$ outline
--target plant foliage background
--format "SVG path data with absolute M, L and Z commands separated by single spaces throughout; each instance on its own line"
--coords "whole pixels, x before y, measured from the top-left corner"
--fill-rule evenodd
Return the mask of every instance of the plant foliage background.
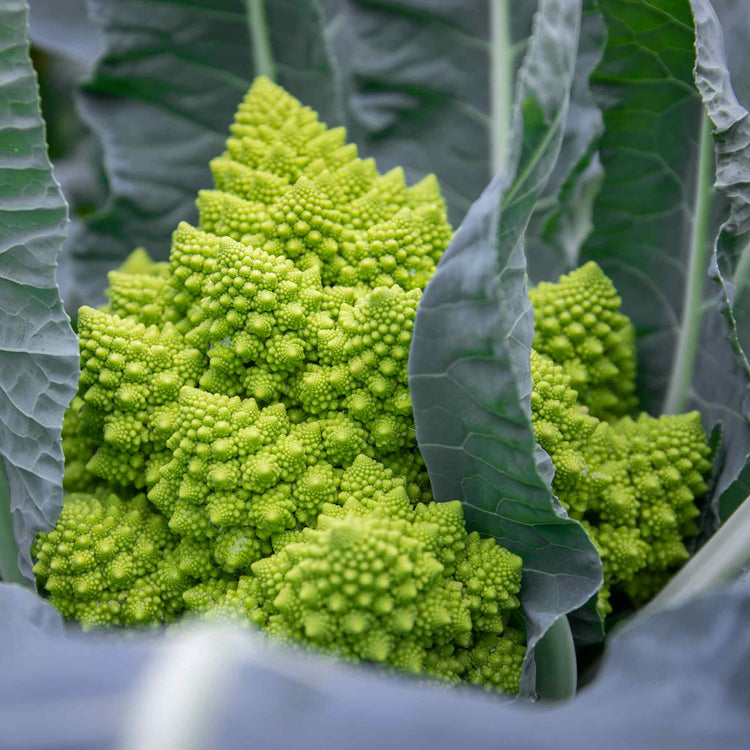
M 586 604 L 600 583 L 600 561 L 581 527 L 567 518 L 550 491 L 551 463 L 533 440 L 529 418 L 529 354 L 534 322 L 525 287 L 595 258 L 612 277 L 638 330 L 641 403 L 653 414 L 697 408 L 717 440 L 712 496 L 703 516 L 706 537 L 745 500 L 750 486 L 750 367 L 747 356 L 750 339 L 750 66 L 744 51 L 750 24 L 741 0 L 673 0 L 658 5 L 641 0 L 489 0 L 271 0 L 91 0 L 87 3 L 31 0 L 32 58 L 27 57 L 26 2 L 7 0 L 0 10 L 0 117 L 4 147 L 0 158 L 0 448 L 7 484 L 0 476 L 0 579 L 31 581 L 30 541 L 35 531 L 52 526 L 61 502 L 60 425 L 77 381 L 77 347 L 55 283 L 55 270 L 67 311 L 100 301 L 107 274 L 138 244 L 165 260 L 177 220 L 194 218 L 194 193 L 209 182 L 208 160 L 219 153 L 236 104 L 257 73 L 270 74 L 330 124 L 345 123 L 362 156 L 374 156 L 382 170 L 402 163 L 411 182 L 434 170 L 442 183 L 454 226 L 461 226 L 421 304 L 410 365 L 418 435 L 438 499 L 462 498 L 471 524 L 525 557 L 524 603 L 532 646 L 559 616 L 581 607 L 571 621 L 580 642 L 601 639 L 603 627 Z M 710 735 L 716 743 L 736 736 L 738 665 L 747 664 L 748 644 L 732 629 L 747 609 L 746 590 L 687 609 L 713 635 L 700 648 L 695 623 L 665 614 L 619 641 L 596 688 L 568 714 L 570 722 L 616 695 L 647 682 L 634 706 L 665 732 L 677 702 L 658 716 L 647 704 L 663 680 L 708 673 L 725 734 Z M 11 633 L 8 612 L 46 648 L 55 648 L 44 634 L 56 618 L 0 584 L 0 633 Z M 400 727 L 436 725 L 440 700 L 410 694 L 424 708 Z M 131 657 L 143 664 L 158 648 L 144 644 L 125 651 L 100 651 L 113 669 Z M 634 674 L 655 641 L 671 644 L 661 668 Z M 477 710 L 476 738 L 492 726 L 478 698 L 461 703 L 467 717 Z M 331 720 L 343 707 L 350 677 L 332 687 Z M 711 605 L 727 613 L 725 636 L 708 624 Z M 683 745 L 710 734 L 697 718 Z M 533 648 L 526 666 L 524 692 L 533 694 Z M 732 664 L 718 642 L 730 637 L 736 658 Z M 601 724 L 617 727 L 617 718 L 603 711 Z M 31 61 L 40 74 L 41 112 Z M 63 190 L 49 167 L 47 143 Z

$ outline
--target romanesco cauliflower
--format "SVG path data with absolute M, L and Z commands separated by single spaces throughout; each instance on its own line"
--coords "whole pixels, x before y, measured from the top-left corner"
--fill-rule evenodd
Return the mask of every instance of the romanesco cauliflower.
M 274 554 L 257 560 L 251 565 L 252 576 L 199 585 L 185 594 L 190 607 L 214 618 L 240 614 L 285 641 L 329 649 L 346 658 L 382 662 L 414 673 L 426 673 L 452 682 L 467 681 L 515 692 L 524 655 L 523 636 L 507 624 L 507 616 L 519 606 L 521 560 L 494 542 L 466 532 L 460 502 L 413 504 L 406 491 L 403 479 L 361 454 L 341 476 L 339 495 L 324 503 L 314 525 L 273 536 Z
M 654 418 L 643 414 L 632 420 L 635 385 L 635 351 L 632 325 L 619 311 L 620 301 L 612 284 L 595 263 L 589 263 L 559 280 L 559 284 L 542 284 L 530 293 L 536 314 L 534 350 L 531 355 L 532 389 L 532 421 L 539 444 L 549 453 L 555 467 L 554 489 L 571 516 L 582 521 L 601 554 L 606 580 L 599 594 L 599 609 L 602 614 L 610 613 L 609 595 L 613 586 L 629 596 L 637 606 L 645 602 L 663 586 L 673 569 L 689 557 L 683 540 L 697 531 L 694 521 L 699 512 L 693 500 L 706 492 L 705 476 L 710 469 L 709 450 L 698 412 Z
M 100 489 L 96 494 L 72 493 L 67 495 L 62 513 L 52 531 L 37 535 L 31 552 L 37 559 L 34 571 L 50 595 L 51 602 L 64 616 L 75 619 L 90 627 L 109 624 L 138 625 L 174 620 L 184 607 L 182 594 L 190 586 L 190 579 L 180 571 L 176 557 L 177 537 L 170 532 L 165 519 L 150 506 L 143 493 L 124 499 Z
M 434 176 L 408 188 L 399 169 L 380 176 L 371 160 L 360 160 L 340 129 L 328 130 L 310 110 L 261 77 L 240 106 L 225 153 L 211 163 L 216 189 L 200 192 L 198 228 L 182 222 L 175 231 L 169 263 L 153 263 L 141 249 L 110 277 L 109 303 L 103 310 L 80 309 L 81 388 L 64 421 L 67 500 L 56 528 L 35 540 L 36 572 L 59 611 L 89 626 L 170 623 L 186 609 L 206 618 L 239 617 L 278 638 L 447 680 L 516 691 L 525 650 L 523 633 L 512 626 L 521 582 L 521 559 L 491 541 L 466 532 L 460 503 L 433 503 L 425 467 L 416 446 L 406 367 L 417 303 L 452 233 Z M 686 555 L 683 539 L 693 531 L 694 499 L 705 490 L 708 450 L 698 415 L 633 419 L 636 365 L 633 330 L 611 283 L 594 263 L 530 292 L 537 319 L 532 361 L 532 426 L 555 466 L 554 489 L 571 516 L 582 521 L 602 554 L 607 578 L 598 606 L 606 614 L 612 586 L 639 602 L 649 597 Z
M 408 188 L 399 168 L 381 177 L 372 160 L 360 160 L 341 129 L 328 130 L 313 112 L 261 77 L 239 108 L 225 154 L 211 163 L 216 189 L 199 193 L 199 227 L 181 223 L 175 232 L 169 263 L 154 263 L 139 249 L 109 279 L 109 304 L 101 310 L 81 307 L 78 324 L 82 370 L 79 392 L 65 420 L 68 500 L 55 529 L 36 538 L 36 572 L 60 612 L 89 626 L 172 622 L 186 608 L 205 617 L 238 616 L 282 639 L 441 678 L 516 692 L 525 651 L 524 634 L 507 623 L 520 606 L 521 559 L 490 541 L 466 532 L 460 503 L 435 504 L 416 444 L 406 368 L 413 322 L 421 292 L 452 235 L 435 177 Z

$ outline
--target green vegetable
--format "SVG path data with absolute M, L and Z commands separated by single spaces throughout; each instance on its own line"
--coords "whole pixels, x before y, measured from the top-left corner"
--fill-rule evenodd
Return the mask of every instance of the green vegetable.
M 535 435 L 555 464 L 554 490 L 572 517 L 581 520 L 602 554 L 606 582 L 599 592 L 598 608 L 603 617 L 612 610 L 608 600 L 612 585 L 623 590 L 639 607 L 665 584 L 673 570 L 689 558 L 683 539 L 698 532 L 694 520 L 700 513 L 693 500 L 707 493 L 706 477 L 711 468 L 710 451 L 698 412 L 654 418 L 642 413 L 635 421 L 627 415 L 635 405 L 635 338 L 631 322 L 619 311 L 620 301 L 611 282 L 592 261 L 554 284 L 543 283 L 529 293 L 535 308 L 537 333 L 531 358 L 533 390 L 531 405 Z
M 454 683 L 462 680 L 517 693 L 525 649 L 523 633 L 506 625 L 509 613 L 518 608 L 522 560 L 490 540 L 466 532 L 460 502 L 419 504 L 414 508 L 405 490 L 403 480 L 370 459 L 360 455 L 342 477 L 339 501 L 324 504 L 315 526 L 273 537 L 274 554 L 252 564 L 253 577 L 240 576 L 239 581 L 203 584 L 185 593 L 189 605 L 214 617 L 239 612 L 283 641 L 333 649 L 339 656 L 383 662 L 416 673 L 426 673 Z
M 177 537 L 170 533 L 165 519 L 153 510 L 143 494 L 125 500 L 102 491 L 96 495 L 73 493 L 66 496 L 62 513 L 53 530 L 36 538 L 31 551 L 37 559 L 34 571 L 49 592 L 51 602 L 65 617 L 77 620 L 91 627 L 109 624 L 136 625 L 158 621 L 171 621 L 183 610 L 182 595 L 191 580 L 179 570 L 176 558 Z
M 451 235 L 437 184 L 432 176 L 408 189 L 400 169 L 380 177 L 372 160 L 360 161 L 342 129 L 327 130 L 314 114 L 267 79 L 259 78 L 239 109 L 225 155 L 211 162 L 217 189 L 199 194 L 200 228 L 183 223 L 176 230 L 169 264 L 152 263 L 140 249 L 111 277 L 107 309 L 80 308 L 78 322 L 82 375 L 63 429 L 68 466 L 66 508 L 55 529 L 36 538 L 36 572 L 60 612 L 89 626 L 169 623 L 187 607 L 210 616 L 223 616 L 228 608 L 280 638 L 456 682 L 467 681 L 517 693 L 525 650 L 523 633 L 507 623 L 519 606 L 522 560 L 490 540 L 466 532 L 460 503 L 435 505 L 414 436 L 406 366 L 417 301 Z
M 406 366 L 417 302 L 452 234 L 434 178 L 408 189 L 399 170 L 380 177 L 371 161 L 359 161 L 341 129 L 327 130 L 312 111 L 261 77 L 240 106 L 226 153 L 211 163 L 218 189 L 200 193 L 201 227 L 178 226 L 169 264 L 153 263 L 140 248 L 110 278 L 108 309 L 80 308 L 78 322 L 81 359 L 80 387 L 62 430 L 70 468 L 65 485 L 72 492 L 56 529 L 37 538 L 35 571 L 62 613 L 88 626 L 169 623 L 187 607 L 210 617 L 240 614 L 278 638 L 445 679 L 517 691 L 525 652 L 523 634 L 507 624 L 520 605 L 521 558 L 465 529 L 461 503 L 435 504 L 415 441 Z M 633 328 L 610 281 L 593 262 L 553 284 L 542 284 L 529 295 L 537 313 L 535 348 L 531 356 L 531 417 L 537 438 L 556 466 L 553 488 L 572 517 L 581 520 L 602 554 L 606 576 L 598 607 L 606 614 L 610 585 L 618 584 L 638 603 L 650 597 L 687 554 L 682 537 L 693 532 L 694 496 L 704 493 L 708 449 L 698 416 L 633 419 L 636 365 Z

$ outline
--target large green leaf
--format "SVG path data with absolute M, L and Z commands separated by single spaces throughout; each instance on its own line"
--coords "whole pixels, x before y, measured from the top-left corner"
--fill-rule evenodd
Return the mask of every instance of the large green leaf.
M 37 530 L 51 528 L 62 504 L 63 459 L 60 438 L 63 413 L 76 390 L 78 375 L 78 348 L 55 283 L 56 260 L 65 236 L 68 209 L 53 175 L 46 150 L 44 125 L 40 115 L 35 75 L 29 58 L 27 35 L 27 6 L 25 0 L 6 0 L 0 7 L 0 449 L 10 490 L 10 507 L 18 550 L 20 572 L 32 580 L 29 546 Z
M 592 75 L 593 92 L 603 109 L 605 129 L 600 146 L 605 178 L 594 206 L 594 230 L 583 250 L 584 260 L 597 260 L 613 280 L 622 297 L 624 310 L 636 325 L 640 363 L 639 386 L 642 407 L 655 414 L 700 409 L 707 430 L 722 422 L 726 441 L 724 466 L 716 484 L 717 498 L 742 470 L 750 445 L 748 421 L 748 382 L 745 366 L 732 345 L 733 332 L 723 314 L 723 290 L 707 273 L 715 235 L 729 213 L 725 193 L 731 198 L 731 184 L 750 181 L 750 173 L 740 160 L 719 161 L 717 191 L 714 187 L 714 153 L 710 123 L 694 81 L 695 35 L 690 0 L 674 0 L 656 5 L 645 0 L 600 0 L 599 5 L 608 27 L 608 41 L 602 61 Z M 709 50 L 715 65 L 720 55 L 716 40 L 710 43 L 701 31 L 697 49 Z M 729 79 L 725 70 L 719 74 L 719 86 Z M 721 151 L 722 134 L 715 139 Z
M 720 21 L 708 0 L 691 0 L 696 30 L 696 55 L 695 80 L 714 128 L 713 138 L 716 164 L 716 189 L 721 192 L 729 204 L 729 212 L 715 239 L 710 270 L 711 276 L 720 282 L 723 292 L 722 309 L 729 324 L 730 336 L 740 367 L 744 372 L 745 391 L 744 414 L 750 416 L 750 389 L 747 385 L 750 373 L 747 356 L 750 351 L 750 217 L 750 114 L 740 103 L 734 93 Z M 737 489 L 734 485 L 729 499 L 723 499 L 731 482 L 744 466 L 745 474 L 749 468 L 750 435 L 737 428 L 727 432 L 727 459 L 731 473 L 719 489 L 715 504 L 721 520 L 725 520 Z M 739 70 L 740 77 L 750 72 L 746 62 Z M 733 34 L 732 26 L 728 26 L 728 33 Z
M 408 180 L 415 181 L 434 171 L 448 202 L 450 220 L 456 225 L 502 164 L 510 121 L 513 81 L 522 58 L 537 0 L 395 0 L 328 0 L 324 4 L 332 25 L 331 38 L 345 83 L 345 108 L 349 133 L 364 155 L 375 157 L 381 170 L 403 165 Z
M 734 305 L 736 296 L 743 314 L 747 312 L 742 301 L 746 298 L 746 290 L 750 283 L 750 114 L 738 101 L 733 89 L 720 22 L 709 0 L 691 0 L 696 28 L 696 57 L 695 80 L 714 128 L 713 138 L 716 163 L 716 189 L 725 196 L 729 204 L 729 214 L 719 232 L 714 248 L 711 273 L 722 285 L 725 295 L 726 312 L 733 332 L 736 336 L 737 353 L 744 368 L 750 375 L 750 364 L 746 361 L 750 334 L 750 319 L 734 314 Z M 744 324 L 738 327 L 738 319 Z
M 90 71 L 103 51 L 102 39 L 90 23 L 86 9 L 86 0 L 67 0 L 63 3 L 58 0 L 33 0 L 30 7 L 30 37 L 33 46 L 75 61 L 82 67 Z
M 106 196 L 107 188 L 103 169 L 101 148 L 98 140 L 84 124 L 76 106 L 75 95 L 81 81 L 90 76 L 103 47 L 101 37 L 88 19 L 85 0 L 35 0 L 30 8 L 29 20 L 33 62 L 39 78 L 39 91 L 50 159 L 68 205 L 71 221 L 75 222 L 78 217 L 90 214 L 100 207 Z
M 49 604 L 34 593 L 25 588 L 12 584 L 0 582 L 0 625 L 3 630 L 3 635 L 6 642 L 11 642 L 20 638 L 30 637 L 35 638 L 41 637 L 46 638 L 64 635 L 64 622 L 61 614 Z
M 4 745 L 16 748 L 151 748 L 260 747 L 266 750 L 307 750 L 311 748 L 413 748 L 417 750 L 453 750 L 458 747 L 600 750 L 741 748 L 747 744 L 747 656 L 750 649 L 750 588 L 747 584 L 712 594 L 641 621 L 612 638 L 599 678 L 572 703 L 550 710 L 512 704 L 482 691 L 452 690 L 266 644 L 253 633 L 189 628 L 164 639 L 142 637 L 96 639 L 78 634 L 63 637 L 45 629 L 39 618 L 42 604 L 27 592 L 0 590 L 0 712 Z M 191 667 L 205 664 L 208 680 L 196 685 Z M 11 613 L 11 622 L 3 622 L 3 611 Z M 177 695 L 186 699 L 175 705 Z
M 726 520 L 746 499 L 750 498 L 750 462 L 747 462 L 737 479 L 726 489 L 719 499 L 717 510 L 720 521 Z
M 27 580 L 21 571 L 19 565 L 18 553 L 13 526 L 13 518 L 10 503 L 10 491 L 3 467 L 0 461 L 0 581 L 13 583 L 28 584 Z
M 526 234 L 526 250 L 529 278 L 535 284 L 543 280 L 556 281 L 560 275 L 577 267 L 580 248 L 590 232 L 594 199 L 601 184 L 602 170 L 597 150 L 598 141 L 603 129 L 602 116 L 589 87 L 589 76 L 601 57 L 606 39 L 606 28 L 594 0 L 584 0 L 581 34 L 569 110 L 566 121 L 566 131 L 555 168 L 535 209 Z
M 566 516 L 550 491 L 551 461 L 536 444 L 530 421 L 530 350 L 533 337 L 533 313 L 527 293 L 523 236 L 536 201 L 550 175 L 560 151 L 575 62 L 581 5 L 567 0 L 544 0 L 540 7 L 516 94 L 506 170 L 497 176 L 471 208 L 426 289 L 418 309 L 410 355 L 410 383 L 419 445 L 429 470 L 434 496 L 439 502 L 458 498 L 463 502 L 468 526 L 492 537 L 524 558 L 523 598 L 530 648 L 522 688 L 528 690 L 533 679 L 533 647 L 559 616 L 583 604 L 599 588 L 602 573 L 598 556 L 581 525 Z
M 571 703 L 551 710 L 511 704 L 482 691 L 452 690 L 352 666 L 316 655 L 269 646 L 253 633 L 189 628 L 163 640 L 143 637 L 95 639 L 77 634 L 51 637 L 40 627 L 29 627 L 41 605 L 26 592 L 0 591 L 0 714 L 4 745 L 16 748 L 153 748 L 258 747 L 267 750 L 307 750 L 311 748 L 413 748 L 417 750 L 454 750 L 459 747 L 600 750 L 695 750 L 741 748 L 747 744 L 748 714 L 747 673 L 750 648 L 750 585 L 721 591 L 647 618 L 613 637 L 598 679 Z M 206 681 L 196 684 L 192 666 L 205 665 Z M 13 613 L 12 622 L 3 623 L 3 610 Z
M 364 154 L 375 157 L 382 168 L 404 166 L 409 179 L 415 180 L 435 171 L 447 198 L 450 220 L 457 226 L 474 199 L 501 168 L 505 158 L 514 83 L 526 46 L 538 0 L 396 0 L 324 0 L 329 36 L 344 78 L 346 114 L 351 135 Z M 571 101 L 560 156 L 526 236 L 541 247 L 529 260 L 536 261 L 530 271 L 549 271 L 549 260 L 565 262 L 563 246 L 575 245 L 578 226 L 583 223 L 578 204 L 570 204 L 591 175 L 581 163 L 601 125 L 601 118 L 588 89 L 588 74 L 596 62 L 603 43 L 603 26 L 591 0 L 584 0 L 585 13 Z M 561 200 L 557 196 L 565 184 L 566 193 Z M 554 235 L 542 241 L 542 231 Z
M 209 160 L 223 151 L 227 129 L 237 105 L 256 74 L 266 73 L 321 114 L 321 120 L 337 125 L 339 118 L 335 81 L 326 46 L 319 9 L 315 0 L 194 0 L 90 0 L 89 9 L 103 33 L 107 47 L 78 103 L 86 120 L 102 142 L 111 195 L 104 209 L 74 228 L 67 246 L 63 294 L 69 307 L 100 301 L 107 270 L 119 264 L 136 245 L 145 246 L 158 260 L 168 257 L 171 235 L 179 220 L 195 220 L 194 200 L 198 190 L 210 184 Z

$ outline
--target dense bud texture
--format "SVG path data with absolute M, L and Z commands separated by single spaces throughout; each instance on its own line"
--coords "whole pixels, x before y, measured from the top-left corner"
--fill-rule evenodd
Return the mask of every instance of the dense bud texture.
M 434 504 L 416 440 L 406 370 L 417 303 L 452 233 L 436 179 L 431 176 L 408 188 L 400 168 L 380 176 L 372 160 L 360 160 L 341 129 L 328 130 L 312 111 L 261 77 L 240 106 L 225 153 L 211 162 L 215 188 L 198 194 L 199 225 L 178 224 L 168 263 L 153 263 L 141 248 L 109 276 L 108 305 L 102 309 L 81 308 L 78 320 L 82 370 L 79 393 L 65 419 L 66 487 L 71 493 L 55 529 L 36 540 L 37 575 L 62 613 L 89 626 L 154 624 L 172 621 L 185 607 L 210 619 L 237 615 L 282 640 L 439 678 L 516 692 L 525 651 L 524 633 L 507 624 L 520 605 L 521 560 L 492 541 L 467 534 L 460 503 Z
M 535 330 L 534 349 L 561 365 L 570 379 L 570 385 L 578 394 L 579 401 L 597 418 L 609 420 L 630 414 L 637 405 L 635 390 L 636 360 L 634 328 L 628 318 L 620 312 L 621 301 L 612 283 L 596 263 L 590 262 L 563 277 L 556 283 L 541 283 L 529 293 L 535 313 Z
M 190 606 L 208 618 L 237 616 L 264 627 L 278 638 L 331 652 L 348 659 L 373 661 L 452 682 L 467 681 L 516 693 L 525 649 L 519 632 L 507 625 L 510 614 L 520 606 L 521 559 L 493 542 L 466 532 L 460 502 L 412 505 L 402 479 L 372 460 L 360 455 L 340 478 L 340 492 L 323 505 L 315 527 L 272 537 L 275 554 L 253 562 L 249 575 L 224 586 L 202 584 L 186 594 Z
M 662 587 L 676 567 L 689 558 L 684 540 L 697 532 L 694 519 L 699 513 L 695 500 L 705 494 L 710 452 L 698 412 L 654 418 L 642 413 L 636 420 L 626 415 L 633 411 L 635 362 L 632 324 L 619 312 L 619 299 L 611 283 L 594 263 L 590 263 L 553 283 L 542 284 L 530 293 L 535 306 L 535 339 L 531 359 L 532 388 L 532 421 L 538 442 L 548 452 L 556 469 L 552 487 L 571 517 L 581 520 L 602 556 L 606 581 L 599 594 L 599 611 L 604 615 L 611 611 L 609 596 L 613 587 L 630 597 L 635 606 L 641 606 Z M 599 359 L 587 358 L 586 351 L 600 351 Z
M 76 619 L 87 627 L 107 625 L 148 625 L 173 621 L 184 608 L 182 593 L 190 586 L 190 579 L 181 573 L 176 563 L 175 552 L 178 540 L 169 530 L 165 519 L 150 506 L 142 494 L 124 502 L 113 494 L 74 494 L 67 495 L 62 513 L 53 531 L 38 534 L 31 551 L 37 560 L 33 571 L 49 593 L 51 603 L 66 617 Z
M 398 168 L 381 177 L 372 160 L 360 160 L 340 129 L 328 130 L 311 111 L 265 79 L 258 79 L 241 105 L 224 155 L 211 162 L 216 188 L 199 195 L 200 229 L 181 222 L 174 234 L 170 263 L 152 263 L 142 249 L 136 250 L 120 270 L 110 273 L 109 304 L 102 312 L 83 307 L 79 316 L 83 376 L 68 430 L 89 441 L 77 446 L 70 440 L 70 455 L 78 461 L 71 475 L 93 475 L 117 486 L 151 490 L 162 465 L 175 465 L 162 453 L 180 418 L 179 390 L 187 385 L 211 394 L 254 400 L 261 409 L 283 403 L 291 424 L 326 421 L 327 454 L 334 465 L 348 465 L 359 452 L 376 458 L 407 476 L 412 498 L 429 499 L 429 482 L 416 446 L 407 377 L 407 362 L 414 317 L 421 292 L 451 236 L 437 182 L 432 176 L 409 188 Z

